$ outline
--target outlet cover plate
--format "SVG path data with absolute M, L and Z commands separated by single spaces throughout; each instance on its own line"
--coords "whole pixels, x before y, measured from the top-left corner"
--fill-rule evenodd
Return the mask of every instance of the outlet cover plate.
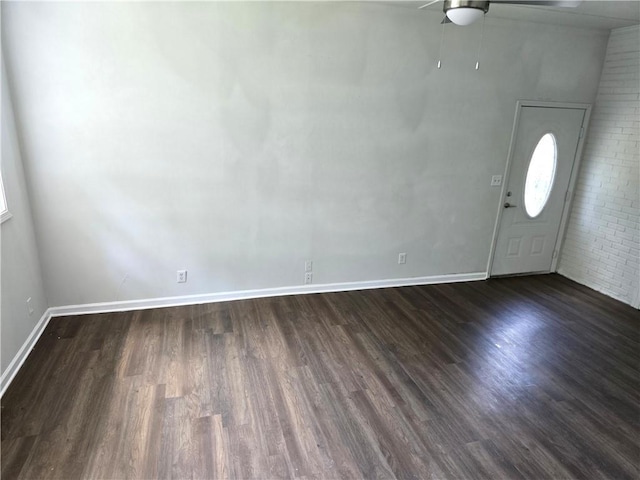
M 177 273 L 177 283 L 186 283 L 187 281 L 187 270 L 178 270 Z

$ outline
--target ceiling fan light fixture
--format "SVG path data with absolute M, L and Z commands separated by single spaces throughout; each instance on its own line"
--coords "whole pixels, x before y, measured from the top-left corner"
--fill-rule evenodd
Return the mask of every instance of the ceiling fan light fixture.
M 443 10 L 447 18 L 452 22 L 458 25 L 463 26 L 469 25 L 483 17 L 483 16 L 489 9 L 490 0 L 444 0 L 443 6 Z
M 447 17 L 454 23 L 460 26 L 464 26 L 469 25 L 482 18 L 485 12 L 481 9 L 470 7 L 459 7 L 450 9 L 446 13 Z

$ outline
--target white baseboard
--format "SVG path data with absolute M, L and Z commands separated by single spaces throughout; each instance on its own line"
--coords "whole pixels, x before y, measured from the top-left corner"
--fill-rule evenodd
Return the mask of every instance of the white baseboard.
M 294 286 L 205 294 L 111 302 L 55 307 L 49 309 L 52 316 L 80 315 L 126 311 L 201 304 L 247 299 L 281 296 L 361 290 L 383 288 L 473 281 L 484 280 L 488 278 L 487 272 L 454 274 L 423 277 L 419 277 L 358 282 L 335 283 L 329 284 Z
M 485 280 L 488 276 L 486 272 L 442 275 L 435 276 L 369 281 L 283 287 L 207 294 L 100 303 L 54 307 L 48 309 L 44 314 L 10 364 L 0 378 L 0 398 L 4 395 L 7 388 L 21 367 L 52 317 L 72 315 L 79 315 L 137 310 L 220 302 L 245 299 L 262 298 L 278 296 L 336 292 L 384 288 Z
M 42 316 L 24 343 L 0 378 L 0 398 L 3 396 L 8 386 L 13 380 L 43 332 L 52 317 L 50 310 L 49 308 Z

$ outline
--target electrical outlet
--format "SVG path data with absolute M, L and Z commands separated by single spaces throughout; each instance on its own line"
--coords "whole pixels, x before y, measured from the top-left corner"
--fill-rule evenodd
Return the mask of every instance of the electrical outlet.
M 177 283 L 186 283 L 187 281 L 187 270 L 178 270 L 177 273 Z
M 31 303 L 32 299 L 30 296 L 26 301 L 27 309 L 29 316 L 32 316 L 34 312 L 34 310 Z
M 502 182 L 502 175 L 493 175 L 491 179 L 491 186 L 501 186 Z
M 306 261 L 305 262 L 305 272 L 312 272 L 313 266 L 313 262 L 310 260 Z
M 399 253 L 398 256 L 398 264 L 406 264 L 406 253 Z
M 312 284 L 313 274 L 310 272 L 306 272 L 304 278 L 304 283 L 305 285 Z

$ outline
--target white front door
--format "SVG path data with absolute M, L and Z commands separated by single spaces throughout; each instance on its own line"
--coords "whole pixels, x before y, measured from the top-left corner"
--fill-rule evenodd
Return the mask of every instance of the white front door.
M 567 108 L 520 106 L 512 151 L 511 164 L 502 203 L 502 214 L 499 225 L 491 270 L 491 276 L 541 272 L 550 272 L 566 200 L 566 196 L 577 151 L 586 110 L 582 108 Z

